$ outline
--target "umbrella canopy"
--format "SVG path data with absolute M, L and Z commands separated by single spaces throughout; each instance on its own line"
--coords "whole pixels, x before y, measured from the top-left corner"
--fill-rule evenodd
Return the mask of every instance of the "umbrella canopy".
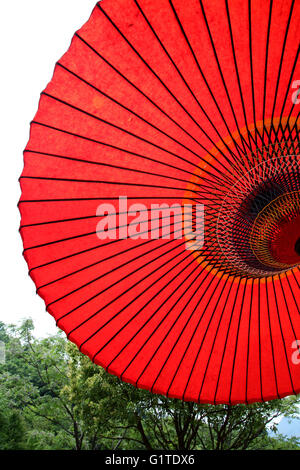
M 70 48 L 56 65 L 53 78 L 41 96 L 38 112 L 31 124 L 30 139 L 24 153 L 25 164 L 21 179 L 21 233 L 30 274 L 49 312 L 71 340 L 97 364 L 130 384 L 172 397 L 204 403 L 245 403 L 273 399 L 300 392 L 300 344 L 299 275 L 300 252 L 299 80 L 299 24 L 300 2 L 293 0 L 104 0 L 97 4 L 88 22 L 74 35 Z

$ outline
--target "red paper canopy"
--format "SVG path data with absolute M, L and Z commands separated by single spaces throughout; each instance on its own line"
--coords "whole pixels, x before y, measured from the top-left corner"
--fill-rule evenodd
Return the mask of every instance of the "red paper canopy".
M 25 164 L 21 178 L 22 196 L 19 204 L 24 253 L 33 280 L 50 313 L 72 341 L 95 362 L 126 381 L 151 391 L 186 400 L 214 403 L 245 403 L 276 398 L 300 392 L 300 369 L 299 272 L 300 254 L 299 79 L 299 2 L 282 0 L 199 0 L 104 0 L 95 7 L 89 20 L 75 35 L 68 51 L 56 65 L 53 78 L 42 95 L 24 156 Z

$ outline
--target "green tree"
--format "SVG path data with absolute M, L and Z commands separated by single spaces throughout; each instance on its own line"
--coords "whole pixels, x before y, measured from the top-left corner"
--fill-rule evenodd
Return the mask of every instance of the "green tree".
M 26 448 L 25 439 L 25 429 L 24 424 L 21 413 L 17 410 L 9 408 L 5 400 L 0 395 L 0 449 L 5 450 L 18 450 Z

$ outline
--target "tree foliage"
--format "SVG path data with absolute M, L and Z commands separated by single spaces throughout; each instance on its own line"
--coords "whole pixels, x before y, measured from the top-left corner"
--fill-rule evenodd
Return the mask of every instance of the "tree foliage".
M 289 439 L 276 434 L 276 418 L 282 415 L 296 418 L 300 398 L 294 397 L 259 404 L 230 406 L 224 405 L 203 405 L 171 399 L 140 390 L 108 374 L 101 368 L 95 365 L 60 334 L 43 339 L 33 337 L 33 325 L 31 320 L 26 320 L 19 328 L 0 323 L 0 340 L 6 345 L 6 363 L 0 366 L 0 449 L 89 449 L 93 450 L 110 449 L 186 450 L 217 449 L 300 449 L 300 440 L 296 438 Z M 276 435 L 270 436 L 270 427 Z

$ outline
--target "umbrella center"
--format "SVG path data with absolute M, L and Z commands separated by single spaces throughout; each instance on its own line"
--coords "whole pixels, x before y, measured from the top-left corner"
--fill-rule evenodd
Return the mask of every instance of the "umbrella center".
M 300 226 L 300 192 L 292 192 L 280 196 L 274 200 L 265 208 L 260 212 L 255 221 L 251 235 L 251 245 L 254 253 L 259 262 L 266 266 L 276 269 L 287 269 L 300 263 L 300 255 L 295 248 L 299 240 Z
M 227 260 L 237 271 L 250 276 L 261 277 L 278 274 L 300 264 L 300 170 L 297 156 L 290 155 L 283 157 L 277 157 L 263 162 L 245 174 L 230 190 L 226 196 L 219 213 L 217 228 L 217 235 L 220 248 Z
M 234 276 L 253 277 L 267 277 L 289 270 L 300 263 L 299 254 L 299 244 L 300 234 L 299 219 L 300 165 L 298 151 L 298 145 L 295 141 L 298 130 L 298 125 L 294 118 L 276 118 L 245 127 L 228 136 L 208 153 L 198 166 L 189 182 L 183 203 L 188 203 L 196 197 L 205 206 L 204 241 L 203 249 L 194 252 L 197 262 L 202 263 L 205 269 L 212 270 L 216 275 L 227 273 Z M 239 152 L 242 146 L 242 137 L 247 141 L 251 137 L 252 144 L 249 153 L 243 152 L 239 158 L 232 158 L 231 151 L 236 152 L 236 143 L 240 144 Z

